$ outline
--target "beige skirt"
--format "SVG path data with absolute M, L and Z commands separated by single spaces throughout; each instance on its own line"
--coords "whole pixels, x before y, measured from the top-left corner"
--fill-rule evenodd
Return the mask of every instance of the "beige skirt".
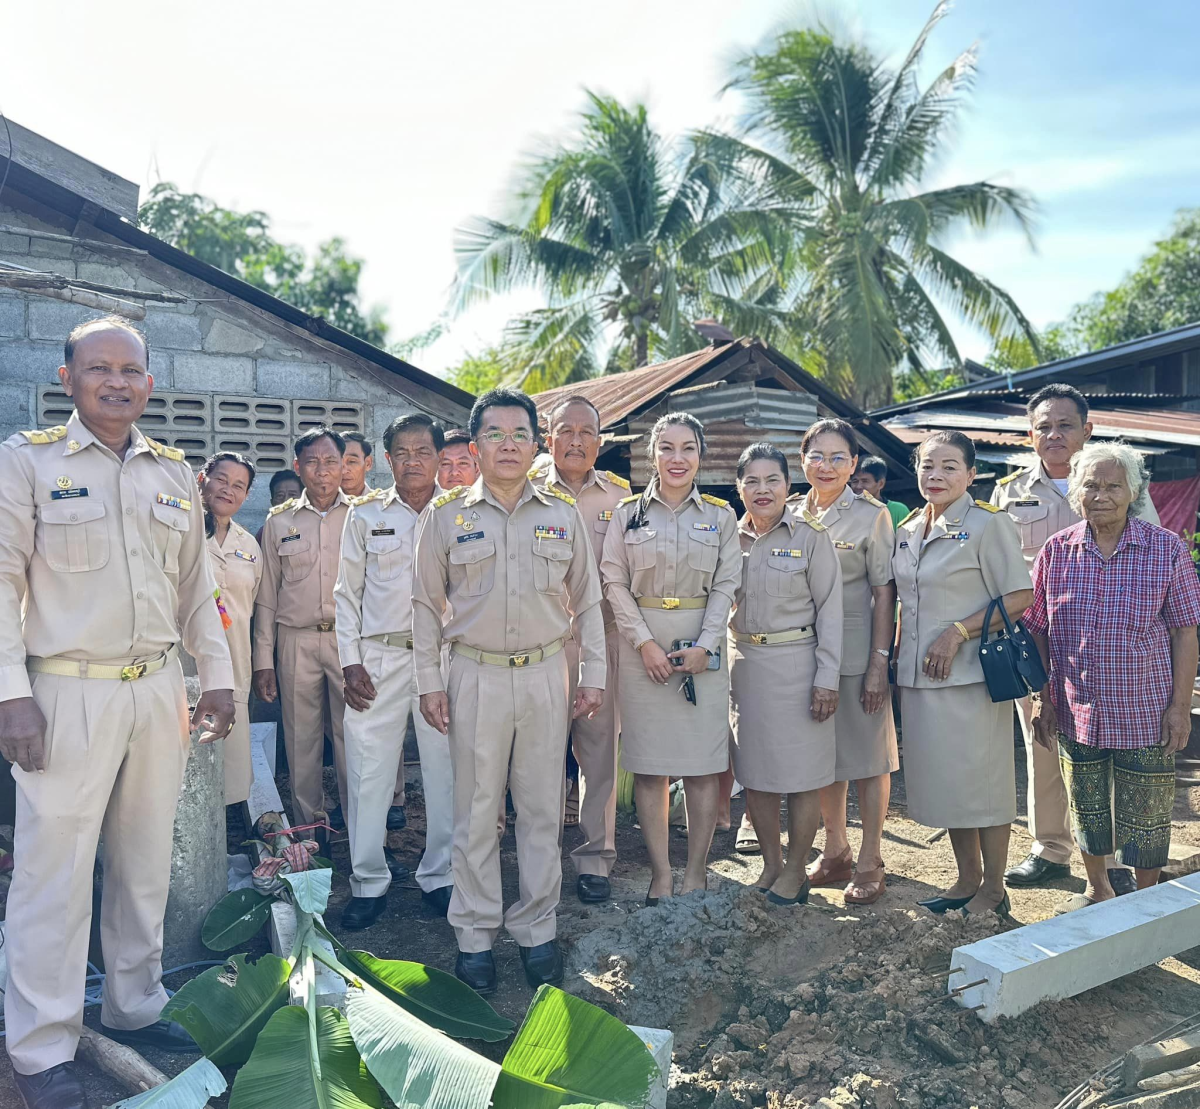
M 235 718 L 232 730 L 223 741 L 225 805 L 235 804 L 248 800 L 252 779 L 250 740 L 250 726 L 247 702 L 235 699 Z
M 889 687 L 885 702 L 879 713 L 869 714 L 864 711 L 860 698 L 864 675 L 842 675 L 839 684 L 839 703 L 834 719 L 836 735 L 836 781 L 859 781 L 895 771 L 899 768 L 898 748 Z
M 698 704 L 690 705 L 681 691 L 681 678 L 673 677 L 664 685 L 655 684 L 647 675 L 639 655 L 623 635 L 620 640 L 618 700 L 621 726 L 621 767 L 630 773 L 651 775 L 696 776 L 721 773 L 729 768 L 729 672 L 724 650 L 719 671 L 707 670 L 693 677 Z M 705 610 L 665 610 L 646 609 L 641 611 L 657 644 L 669 653 L 673 640 L 695 640 L 700 634 Z
M 901 718 L 904 740 L 904 778 L 909 818 L 926 826 L 940 828 L 986 828 L 1010 823 L 1016 815 L 1013 715 L 1013 702 L 992 703 L 984 682 L 933 689 L 901 688 Z
M 730 719 L 734 736 L 734 767 L 737 780 L 752 790 L 776 794 L 799 793 L 821 788 L 834 781 L 836 740 L 833 717 L 819 724 L 810 715 L 811 692 L 816 673 L 816 638 L 794 643 L 763 645 L 728 643 L 731 671 Z

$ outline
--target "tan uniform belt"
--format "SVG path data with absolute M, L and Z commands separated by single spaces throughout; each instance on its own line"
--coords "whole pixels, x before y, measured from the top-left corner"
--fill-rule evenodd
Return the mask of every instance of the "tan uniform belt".
M 669 610 L 682 609 L 702 609 L 706 608 L 708 601 L 707 597 L 687 598 L 663 597 L 638 597 L 637 604 L 640 608 Z
M 130 664 L 100 663 L 57 657 L 46 658 L 31 656 L 26 659 L 26 669 L 32 672 L 72 677 L 110 680 L 133 681 L 162 669 L 179 656 L 178 646 L 172 646 L 169 650 L 149 660 Z
M 380 643 L 387 646 L 401 647 L 408 649 L 413 649 L 413 641 L 412 636 L 398 633 L 381 633 L 363 637 L 367 640 Z
M 761 645 L 771 645 L 803 641 L 816 635 L 812 627 L 802 627 L 802 628 L 774 633 L 747 633 L 731 632 L 732 638 L 738 643 Z
M 453 651 L 475 661 L 490 665 L 520 668 L 533 665 L 558 653 L 563 647 L 563 639 L 558 639 L 543 647 L 524 653 L 510 655 L 485 652 L 458 642 L 452 644 Z

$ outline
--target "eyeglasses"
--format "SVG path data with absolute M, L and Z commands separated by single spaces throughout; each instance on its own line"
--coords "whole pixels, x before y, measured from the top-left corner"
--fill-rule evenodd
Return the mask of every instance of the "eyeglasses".
M 480 433 L 479 438 L 496 445 L 502 444 L 507 439 L 511 439 L 514 445 L 521 446 L 527 445 L 533 441 L 533 437 L 531 433 L 522 429 L 511 432 L 506 432 L 495 430 Z
M 810 465 L 820 465 L 826 462 L 835 467 L 839 468 L 848 465 L 851 461 L 852 456 L 842 453 L 837 453 L 830 456 L 826 456 L 820 453 L 810 453 L 804 454 L 804 462 Z

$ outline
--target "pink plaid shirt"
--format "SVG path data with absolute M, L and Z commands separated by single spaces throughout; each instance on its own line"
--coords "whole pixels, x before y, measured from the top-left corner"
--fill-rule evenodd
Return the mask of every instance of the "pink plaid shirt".
M 1200 625 L 1200 580 L 1187 548 L 1173 532 L 1131 517 L 1111 559 L 1103 559 L 1085 520 L 1052 535 L 1038 555 L 1033 568 L 1034 601 L 1022 619 L 1028 630 L 1049 637 L 1051 697 L 1063 734 L 1079 744 L 1112 749 L 1136 749 L 1160 744 L 1162 719 L 1173 691 L 1169 628 Z

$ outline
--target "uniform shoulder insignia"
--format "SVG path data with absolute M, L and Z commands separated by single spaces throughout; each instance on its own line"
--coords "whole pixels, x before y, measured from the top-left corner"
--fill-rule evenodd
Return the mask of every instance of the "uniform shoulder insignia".
M 144 437 L 147 445 L 155 454 L 173 461 L 182 462 L 186 461 L 184 451 L 167 446 L 148 437 Z
M 434 500 L 433 505 L 435 508 L 439 508 L 457 499 L 466 493 L 470 487 L 463 485 L 454 488 L 446 492 Z
M 1015 480 L 1020 477 L 1025 475 L 1027 471 L 1023 470 L 1018 470 L 995 482 L 999 486 L 1003 486 Z
M 640 499 L 641 494 L 636 494 L 621 499 L 618 503 L 621 505 L 631 503 Z
M 902 526 L 910 521 L 921 513 L 922 509 L 918 508 L 912 510 L 909 514 L 900 521 L 897 527 Z
M 67 436 L 67 427 L 60 425 L 48 429 L 40 430 L 23 430 L 18 433 L 24 437 L 27 442 L 33 445 L 44 445 L 53 443 L 62 439 Z
M 610 483 L 626 490 L 631 490 L 631 485 L 629 481 L 611 471 L 605 471 L 606 478 Z
M 576 499 L 568 494 L 561 492 L 548 483 L 542 491 L 547 494 L 563 501 L 573 506 L 576 504 Z
M 720 508 L 729 507 L 729 502 L 707 493 L 701 493 L 701 499 L 705 502 Z
M 804 522 L 817 531 L 823 531 L 828 530 L 826 526 L 806 509 L 802 509 L 802 515 Z
M 880 508 L 886 509 L 887 506 L 882 502 L 869 493 L 865 492 L 861 494 L 862 498 L 874 506 Z
M 545 471 L 536 466 L 534 466 L 527 471 L 527 479 L 533 480 L 540 476 L 544 476 Z
M 271 508 L 268 513 L 268 519 L 286 510 L 294 507 L 297 503 L 296 498 L 289 498 L 282 503 Z
M 352 506 L 362 505 L 374 500 L 382 499 L 385 495 L 385 491 L 380 489 L 372 489 L 365 493 L 356 497 L 349 498 Z
M 991 513 L 996 513 L 1003 512 L 1003 509 L 988 502 L 976 499 L 974 505 Z

